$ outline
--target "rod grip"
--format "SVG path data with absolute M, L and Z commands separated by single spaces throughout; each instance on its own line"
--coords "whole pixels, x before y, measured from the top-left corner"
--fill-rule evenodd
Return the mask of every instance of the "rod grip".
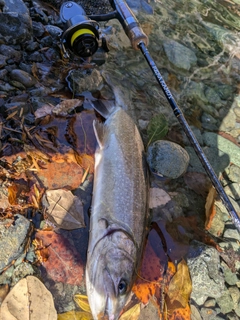
M 138 50 L 139 48 L 138 46 L 140 42 L 143 42 L 147 47 L 148 43 L 148 38 L 146 34 L 143 31 L 137 19 L 134 14 L 128 6 L 124 0 L 110 0 L 112 7 L 116 10 L 118 14 L 118 18 L 123 27 L 126 34 L 130 40 L 133 49 Z

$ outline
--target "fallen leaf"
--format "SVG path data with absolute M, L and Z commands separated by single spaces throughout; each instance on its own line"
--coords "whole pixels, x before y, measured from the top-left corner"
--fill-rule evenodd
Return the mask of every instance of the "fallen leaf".
M 188 305 L 184 308 L 178 308 L 173 311 L 169 310 L 167 319 L 170 320 L 193 320 L 192 316 L 191 315 L 191 311 L 189 306 Z
M 77 154 L 75 155 L 77 162 L 80 166 L 86 170 L 88 169 L 89 173 L 93 173 L 94 171 L 94 159 L 93 155 L 83 154 L 85 153 L 78 155 Z
M 205 207 L 206 220 L 205 225 L 206 230 L 209 230 L 211 226 L 212 221 L 216 213 L 216 207 L 214 206 L 215 198 L 216 200 L 216 195 L 217 193 L 215 188 L 213 187 L 212 186 L 207 197 Z
M 46 189 L 57 189 L 64 188 L 70 190 L 76 189 L 81 183 L 83 174 L 83 170 L 77 163 L 73 162 L 66 161 L 62 155 L 62 162 L 49 162 L 45 164 L 45 168 L 40 170 L 38 173 L 38 177 L 42 182 Z
M 46 117 L 47 115 L 51 115 L 53 107 L 54 106 L 48 105 L 50 104 L 45 104 L 34 112 L 35 120 L 39 119 L 40 118 Z
M 155 116 L 150 120 L 150 121 L 147 128 L 148 141 L 148 145 L 149 145 L 155 141 L 162 139 L 167 133 L 168 131 L 168 124 L 166 119 L 164 115 L 163 114 L 159 114 Z
M 56 190 L 47 190 L 46 195 L 49 206 L 47 212 L 48 216 L 53 219 L 55 224 L 59 227 L 67 230 L 71 230 L 83 227 L 85 227 L 83 211 L 83 205 L 78 197 L 73 195 L 71 191 L 66 190 L 62 189 Z
M 192 285 L 188 267 L 184 259 L 178 264 L 177 269 L 177 271 L 173 277 L 172 278 L 169 285 L 167 294 L 170 299 L 170 300 L 172 304 L 175 300 L 179 301 L 184 308 L 188 305 L 188 303 L 190 296 L 192 288 Z
M 139 303 L 135 305 L 131 308 L 122 314 L 120 318 L 118 319 L 121 320 L 138 320 L 140 313 L 141 309 L 140 307 L 140 303 Z
M 17 203 L 17 190 L 18 192 L 16 185 L 10 185 L 8 188 L 8 200 L 11 205 L 16 205 Z
M 88 300 L 88 297 L 85 295 L 76 294 L 74 297 L 74 299 L 78 306 L 84 311 L 91 313 L 91 311 Z
M 47 261 L 42 263 L 49 277 L 51 277 L 54 281 L 58 282 L 67 283 L 73 285 L 82 285 L 83 273 L 84 275 L 83 266 L 83 260 L 73 245 L 71 245 L 70 241 L 63 236 L 52 231 L 37 231 L 35 237 L 39 243 L 42 240 L 43 247 L 48 247 L 48 253 L 49 255 Z
M 91 314 L 87 312 L 83 311 L 70 311 L 62 314 L 58 314 L 58 316 L 57 320 L 93 320 L 93 318 Z
M 33 276 L 28 276 L 25 278 L 20 280 L 12 289 L 4 300 L 0 308 L 1 320 L 16 320 L 20 319 L 29 320 L 57 320 L 57 313 L 55 309 L 52 294 L 50 293 L 39 279 Z

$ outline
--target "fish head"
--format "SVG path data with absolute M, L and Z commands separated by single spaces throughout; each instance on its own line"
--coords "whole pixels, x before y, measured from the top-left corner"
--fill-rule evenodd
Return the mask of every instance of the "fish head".
M 136 271 L 136 259 L 134 258 L 135 254 L 133 254 L 136 249 L 133 242 L 128 239 L 125 248 L 123 248 L 123 243 L 117 244 L 110 240 L 109 236 L 101 240 L 95 248 L 92 257 L 88 257 L 86 272 L 86 281 L 88 298 L 90 306 L 94 319 L 114 320 L 118 319 L 120 314 L 130 295 L 133 283 L 135 279 Z

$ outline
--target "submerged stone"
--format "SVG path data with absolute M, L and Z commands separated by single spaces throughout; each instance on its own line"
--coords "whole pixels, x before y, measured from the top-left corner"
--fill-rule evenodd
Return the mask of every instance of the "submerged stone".
M 2 272 L 5 267 L 10 265 L 12 261 L 17 259 L 25 250 L 25 245 L 28 239 L 28 234 L 30 230 L 31 226 L 31 222 L 19 214 L 16 214 L 13 221 L 9 219 L 0 222 L 0 232 L 1 236 L 0 241 L 0 272 Z M 12 223 L 10 222 L 14 222 L 9 226 L 7 228 L 7 224 Z
M 214 299 L 220 298 L 225 287 L 224 284 L 224 277 L 219 268 L 220 264 L 220 260 L 219 255 L 216 249 L 196 242 L 196 246 L 192 245 L 189 251 L 187 258 L 187 262 L 189 269 L 192 281 L 192 290 L 191 297 L 198 305 L 202 305 L 207 299 L 209 297 L 216 298 Z
M 197 58 L 194 52 L 190 49 L 176 41 L 172 40 L 168 40 L 163 43 L 164 51 L 167 56 L 169 61 L 176 67 L 181 69 L 188 70 L 192 67 L 191 66 L 196 64 L 197 60 Z
M 183 174 L 187 169 L 189 161 L 189 156 L 186 150 L 181 147 L 181 146 L 169 141 L 158 140 L 149 146 L 147 154 L 147 158 L 148 164 L 152 172 L 160 176 L 168 177 L 173 179 L 177 178 Z

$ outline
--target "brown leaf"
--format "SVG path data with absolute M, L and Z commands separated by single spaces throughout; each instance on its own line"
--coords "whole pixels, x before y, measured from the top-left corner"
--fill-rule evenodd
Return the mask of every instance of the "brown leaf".
M 47 261 L 42 263 L 49 277 L 53 279 L 54 281 L 59 282 L 67 283 L 73 285 L 82 285 L 83 273 L 83 265 L 82 258 L 76 250 L 74 246 L 63 235 L 54 233 L 53 231 L 38 231 L 35 236 L 35 237 L 39 243 L 42 240 L 43 247 L 48 247 L 49 256 Z
M 216 207 L 214 206 L 215 198 L 216 200 L 216 195 L 217 193 L 215 188 L 213 187 L 212 186 L 207 197 L 206 203 L 205 205 L 205 209 L 206 219 L 205 226 L 206 230 L 209 230 L 211 226 L 212 221 L 216 213 Z
M 170 282 L 167 294 L 172 304 L 175 301 L 179 301 L 184 308 L 188 305 L 188 303 L 190 296 L 192 288 L 192 285 L 188 267 L 184 259 L 178 264 L 176 273 L 173 277 Z
M 85 227 L 83 212 L 83 207 L 82 203 L 78 197 L 73 195 L 71 191 L 60 189 L 57 190 L 50 190 L 46 191 L 46 195 L 49 205 L 47 213 L 54 221 L 57 225 L 59 227 L 67 230 L 71 230 L 83 227 Z
M 83 169 L 77 164 L 73 162 L 69 162 L 64 159 L 64 156 L 62 156 L 62 162 L 49 162 L 45 164 L 45 168 L 40 170 L 38 173 L 38 178 L 42 181 L 43 185 L 46 189 L 57 189 L 64 188 L 70 190 L 76 189 L 81 183 L 83 174 Z
M 8 319 L 16 320 L 20 319 L 29 320 L 57 320 L 57 314 L 54 305 L 53 298 L 50 292 L 49 292 L 38 278 L 31 276 L 25 278 L 20 280 L 13 288 L 4 300 L 1 306 L 0 312 L 1 314 L 1 320 L 10 320 Z

